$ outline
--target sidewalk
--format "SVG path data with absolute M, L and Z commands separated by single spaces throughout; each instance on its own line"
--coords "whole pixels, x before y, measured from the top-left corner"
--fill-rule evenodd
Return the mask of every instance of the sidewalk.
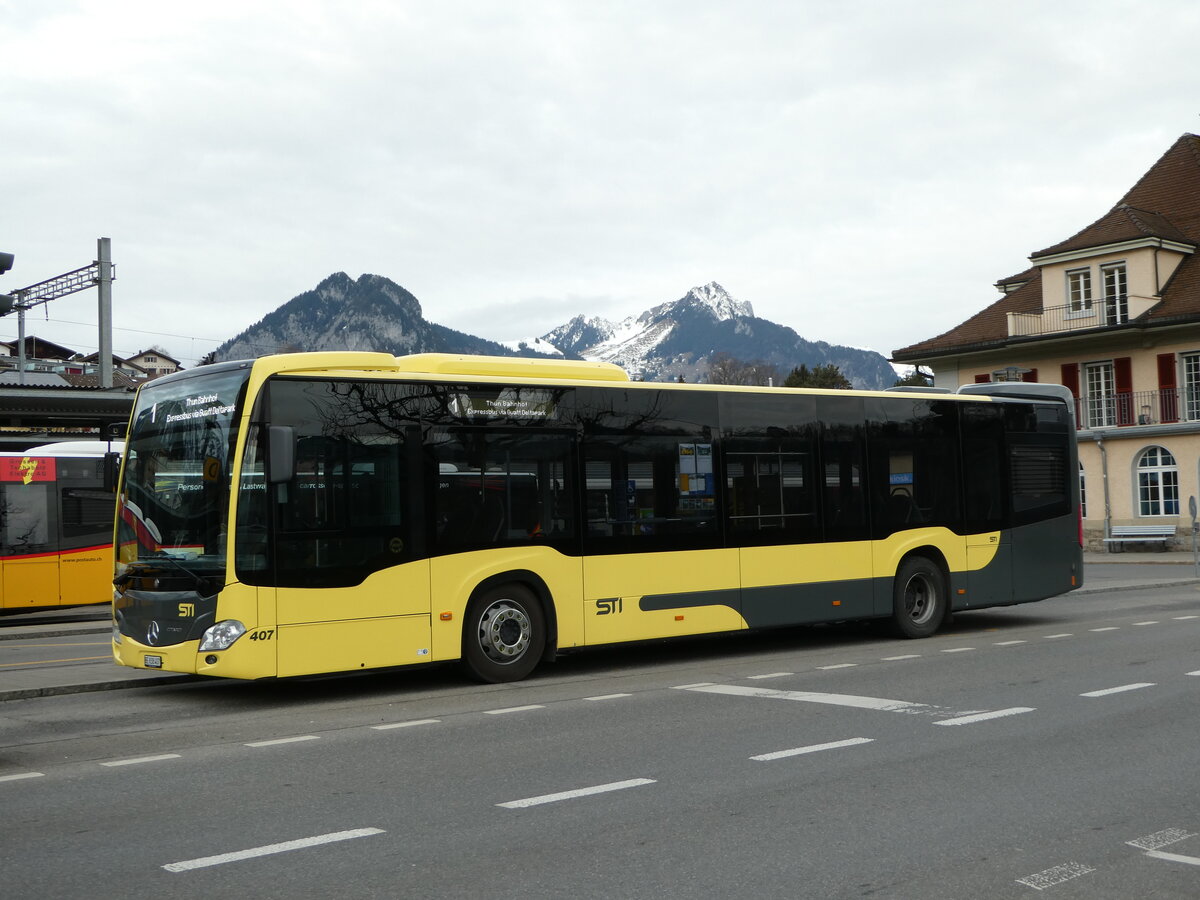
M 122 667 L 110 662 L 99 660 L 84 664 L 39 668 L 0 670 L 0 701 L 67 694 L 168 685 L 182 685 L 205 680 L 198 676 L 155 672 Z M 1193 556 L 1190 550 L 1161 552 L 1084 553 L 1085 583 L 1077 594 L 1138 588 L 1154 588 L 1193 584 L 1200 585 L 1200 578 L 1196 578 Z M 111 623 L 102 606 L 91 621 L 39 623 L 35 615 L 11 615 L 0 618 L 0 649 L 7 640 L 85 637 L 98 644 L 88 656 L 102 656 L 107 654 Z

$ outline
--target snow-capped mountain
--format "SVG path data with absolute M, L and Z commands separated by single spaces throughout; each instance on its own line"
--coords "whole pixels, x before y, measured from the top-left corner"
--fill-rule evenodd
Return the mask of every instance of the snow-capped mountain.
M 881 388 L 891 386 L 897 377 L 881 353 L 806 340 L 790 328 L 754 316 L 751 303 L 737 300 L 715 281 L 692 289 L 679 300 L 661 304 L 618 323 L 579 316 L 542 336 L 541 340 L 557 347 L 566 355 L 575 355 L 590 360 L 616 363 L 635 377 L 647 380 L 672 380 L 683 375 L 686 381 L 701 381 L 705 379 L 712 355 L 723 352 L 743 361 L 760 361 L 777 366 L 781 379 L 802 362 L 810 368 L 833 363 L 858 388 Z
M 580 315 L 541 336 L 503 344 L 453 330 L 425 320 L 420 304 L 410 292 L 383 276 L 363 275 L 355 281 L 344 273 L 334 273 L 313 289 L 290 300 L 214 351 L 216 360 L 251 358 L 272 353 L 324 349 L 378 350 L 398 354 L 437 352 L 585 359 L 614 362 L 642 380 L 706 380 L 710 358 L 722 352 L 745 362 L 763 362 L 776 366 L 782 379 L 795 367 L 834 364 L 858 388 L 882 388 L 894 384 L 897 376 L 884 357 L 876 352 L 806 340 L 788 327 L 755 317 L 750 303 L 734 299 L 716 281 L 694 288 L 677 300 L 661 304 L 618 322 Z

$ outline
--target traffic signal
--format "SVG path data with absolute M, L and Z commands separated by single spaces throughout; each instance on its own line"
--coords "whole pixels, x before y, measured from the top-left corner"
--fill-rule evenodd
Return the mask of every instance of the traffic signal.
M 0 275 L 6 272 L 12 267 L 14 260 L 14 256 L 12 253 L 0 252 Z
M 0 316 L 6 315 L 13 310 L 15 303 L 15 298 L 10 295 L 4 294 L 0 294 Z

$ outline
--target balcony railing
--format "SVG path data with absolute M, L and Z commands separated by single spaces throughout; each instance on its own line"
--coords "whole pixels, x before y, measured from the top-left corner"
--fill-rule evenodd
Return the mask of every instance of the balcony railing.
M 1079 429 L 1200 422 L 1200 385 L 1182 388 L 1134 392 L 1119 392 L 1106 396 L 1081 397 L 1075 400 L 1076 421 Z
M 1130 298 L 1122 296 L 1092 301 L 1088 307 L 1083 309 L 1069 305 L 1046 307 L 1040 312 L 1018 313 L 1008 313 L 1008 332 L 1010 337 L 1029 336 L 1089 329 L 1124 324 L 1130 320 Z M 1138 304 L 1139 298 L 1134 298 L 1135 315 L 1144 311 L 1141 306 L 1148 308 L 1149 304 Z

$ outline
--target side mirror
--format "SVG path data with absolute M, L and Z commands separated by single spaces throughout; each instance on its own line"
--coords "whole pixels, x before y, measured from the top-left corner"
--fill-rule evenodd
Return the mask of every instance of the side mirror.
M 121 454 L 114 451 L 109 451 L 104 454 L 103 461 L 103 490 L 110 492 L 115 492 L 117 485 L 121 462 Z
M 269 426 L 266 466 L 266 481 L 271 484 L 287 483 L 295 476 L 295 434 L 293 426 Z

